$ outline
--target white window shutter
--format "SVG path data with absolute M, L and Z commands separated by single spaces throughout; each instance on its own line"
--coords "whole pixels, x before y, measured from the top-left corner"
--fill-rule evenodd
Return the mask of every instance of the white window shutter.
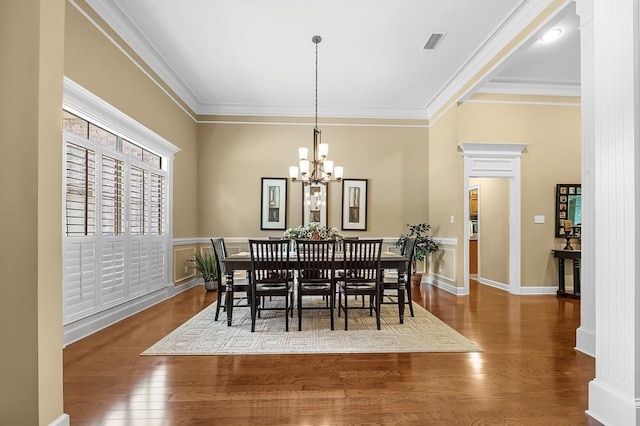
M 63 261 L 64 315 L 65 320 L 69 320 L 77 317 L 81 317 L 84 313 L 89 312 L 95 308 L 96 304 L 96 256 L 95 243 L 92 241 L 83 241 L 77 238 L 75 242 L 68 241 L 65 245 Z
M 100 278 L 101 278 L 101 299 L 103 304 L 111 304 L 125 297 L 124 264 L 124 241 L 121 239 L 107 239 L 102 242 L 101 247 Z

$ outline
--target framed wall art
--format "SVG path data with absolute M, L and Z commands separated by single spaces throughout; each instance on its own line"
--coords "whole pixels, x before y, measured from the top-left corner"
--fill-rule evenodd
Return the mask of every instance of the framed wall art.
M 317 184 L 313 184 L 309 185 L 303 185 L 302 189 L 303 193 L 302 202 L 303 212 L 303 225 L 307 225 L 310 223 L 319 223 L 326 227 L 327 227 L 327 212 L 328 190 L 327 185 Z
M 287 178 L 268 178 L 262 177 L 261 182 L 261 230 L 286 230 L 287 198 Z
M 367 226 L 367 189 L 368 179 L 342 179 L 342 230 L 361 230 L 365 231 Z
M 580 230 L 576 228 L 581 226 L 581 184 L 556 184 L 556 210 L 555 237 L 565 237 L 568 230 L 576 234 Z

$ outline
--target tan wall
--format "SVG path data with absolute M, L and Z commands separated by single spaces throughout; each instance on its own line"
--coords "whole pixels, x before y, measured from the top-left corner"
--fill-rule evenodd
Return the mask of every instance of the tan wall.
M 429 218 L 434 236 L 442 238 L 450 238 L 457 239 L 459 245 L 451 247 L 443 247 L 435 256 L 433 270 L 447 280 L 452 281 L 452 285 L 462 287 L 463 262 L 461 260 L 463 256 L 462 246 L 463 234 L 467 219 L 463 217 L 463 188 L 462 184 L 463 170 L 462 156 L 457 147 L 458 141 L 458 110 L 454 106 L 429 127 Z M 455 220 L 451 224 L 451 215 Z
M 201 237 L 219 236 L 238 237 L 281 235 L 283 231 L 260 231 L 260 195 L 261 177 L 288 177 L 288 166 L 297 165 L 297 147 L 302 146 L 312 147 L 312 125 L 276 124 L 235 124 L 212 123 L 199 125 L 198 177 L 198 211 Z M 345 178 L 368 178 L 368 214 L 367 231 L 345 231 L 344 235 L 375 236 L 386 237 L 400 235 L 406 223 L 426 220 L 428 207 L 427 198 L 428 190 L 427 181 L 428 159 L 426 126 L 410 127 L 334 125 L 320 123 L 323 141 L 330 144 L 329 156 L 336 164 L 345 166 Z M 302 220 L 302 184 L 288 182 L 288 227 L 299 226 Z M 341 183 L 332 183 L 328 190 L 328 225 L 341 229 Z
M 62 367 L 61 220 L 61 173 L 62 149 L 60 141 L 61 124 L 63 35 L 64 25 L 64 0 L 23 0 L 0 3 L 0 93 L 0 124 L 3 130 L 0 160 L 0 185 L 2 202 L 0 206 L 0 269 L 2 273 L 0 307 L 0 340 L 5 348 L 0 355 L 0 425 L 47 425 L 62 414 Z
M 557 286 L 556 270 L 550 250 L 563 247 L 564 240 L 554 238 L 555 202 L 555 184 L 560 183 L 580 183 L 581 176 L 580 117 L 579 98 L 559 98 L 562 103 L 571 102 L 577 106 L 551 105 L 522 105 L 511 103 L 466 103 L 459 106 L 459 119 L 458 136 L 460 142 L 513 142 L 529 144 L 522 158 L 522 286 Z M 545 215 L 546 224 L 534 224 L 534 215 Z M 534 101 L 550 101 L 554 98 L 539 98 Z
M 67 2 L 66 15 L 64 70 L 65 75 L 102 99 L 180 148 L 175 158 L 173 179 L 174 183 L 173 224 L 174 237 L 193 237 L 197 235 L 197 186 L 196 171 L 197 139 L 197 126 L 196 122 L 112 43 L 73 6 Z M 109 33 L 109 28 L 92 10 L 84 1 L 78 1 L 79 5 Z M 122 47 L 127 47 L 116 35 L 111 34 Z M 135 54 L 128 52 L 135 58 Z

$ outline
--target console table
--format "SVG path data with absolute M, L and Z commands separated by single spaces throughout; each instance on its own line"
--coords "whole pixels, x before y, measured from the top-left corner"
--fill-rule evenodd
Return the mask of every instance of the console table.
M 581 250 L 552 250 L 553 255 L 558 261 L 558 282 L 559 288 L 557 292 L 557 297 L 567 297 L 576 299 L 580 299 L 580 274 Z M 565 288 L 565 260 L 570 258 L 573 262 L 573 292 L 567 292 Z

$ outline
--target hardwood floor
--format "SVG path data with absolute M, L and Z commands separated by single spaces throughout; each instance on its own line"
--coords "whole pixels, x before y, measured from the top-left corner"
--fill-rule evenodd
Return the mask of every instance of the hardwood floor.
M 399 354 L 250 356 L 138 356 L 141 352 L 216 299 L 199 286 L 65 348 L 64 353 L 64 412 L 70 415 L 72 425 L 332 425 L 355 424 L 432 425 L 600 425 L 585 414 L 588 400 L 587 385 L 594 376 L 594 359 L 574 350 L 576 329 L 579 325 L 580 301 L 549 296 L 514 296 L 502 291 L 473 283 L 470 297 L 458 297 L 424 284 L 413 299 L 484 349 L 485 353 L 463 354 Z

